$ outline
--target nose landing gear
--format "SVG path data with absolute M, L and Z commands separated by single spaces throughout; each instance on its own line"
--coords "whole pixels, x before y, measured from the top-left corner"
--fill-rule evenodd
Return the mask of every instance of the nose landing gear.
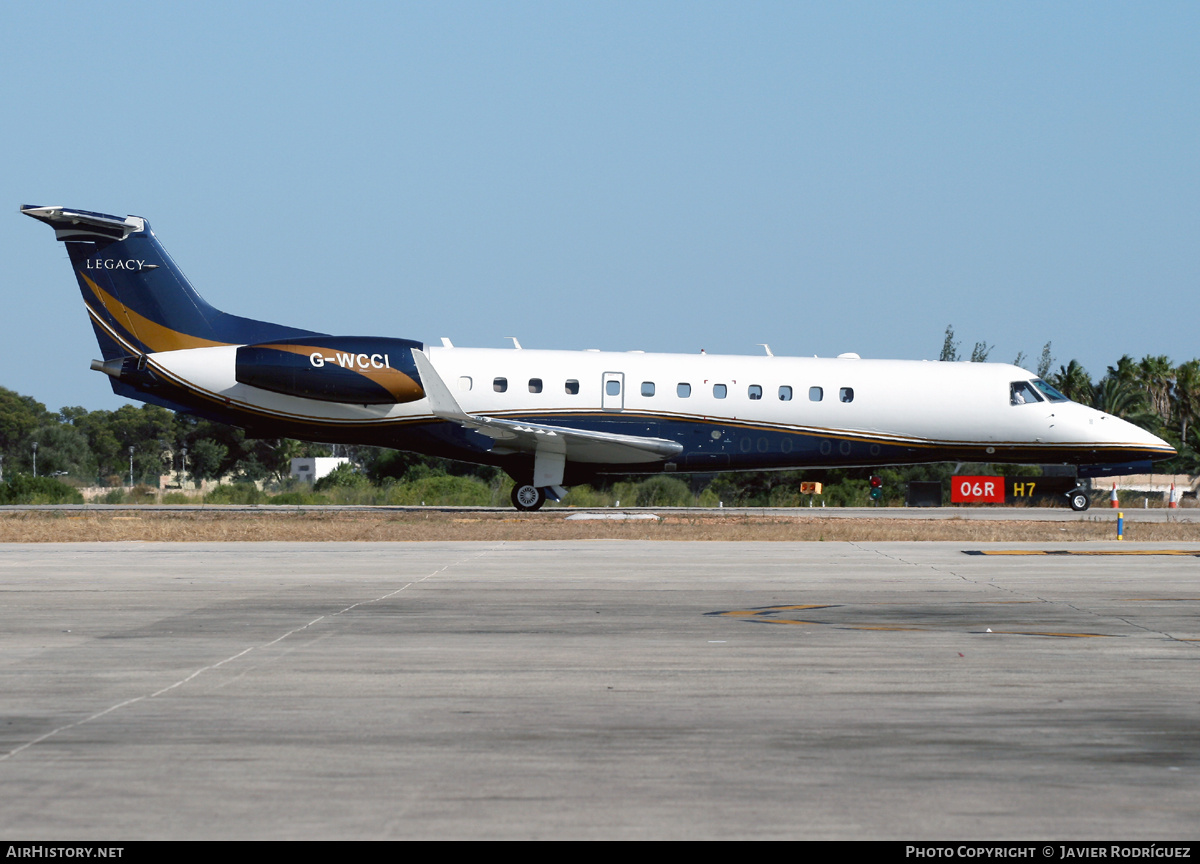
M 1086 491 L 1080 488 L 1077 488 L 1070 491 L 1067 495 L 1068 501 L 1071 509 L 1077 512 L 1082 512 L 1087 510 L 1090 504 L 1090 500 Z

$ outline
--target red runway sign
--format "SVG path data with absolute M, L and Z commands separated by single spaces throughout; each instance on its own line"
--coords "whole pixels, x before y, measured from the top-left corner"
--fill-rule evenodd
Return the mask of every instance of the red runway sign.
M 951 503 L 1005 503 L 1005 478 L 1001 476 L 953 476 L 951 483 Z

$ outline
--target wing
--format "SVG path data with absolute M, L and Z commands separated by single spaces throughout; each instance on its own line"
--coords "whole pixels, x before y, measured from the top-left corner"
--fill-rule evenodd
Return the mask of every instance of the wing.
M 666 439 L 619 434 L 488 417 L 464 412 L 423 351 L 411 349 L 423 388 L 435 416 L 481 433 L 495 439 L 492 453 L 532 453 L 540 462 L 560 464 L 565 460 L 583 463 L 634 464 L 666 460 L 682 452 L 682 445 Z M 539 476 L 539 485 L 556 485 L 561 482 L 561 467 L 556 481 L 542 483 L 546 476 Z M 535 474 L 544 475 L 541 470 L 535 468 Z

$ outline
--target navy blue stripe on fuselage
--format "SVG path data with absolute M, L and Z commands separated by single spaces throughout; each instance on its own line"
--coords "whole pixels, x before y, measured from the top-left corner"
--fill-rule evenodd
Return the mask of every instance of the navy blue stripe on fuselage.
M 685 450 L 669 462 L 682 471 L 781 469 L 803 467 L 908 464 L 936 461 L 1020 462 L 1027 463 L 1134 461 L 1158 456 L 1135 447 L 1082 445 L 1027 445 L 1016 442 L 947 442 L 912 440 L 902 441 L 849 430 L 798 430 L 734 421 L 598 411 L 582 413 L 505 412 L 507 419 L 627 435 L 661 438 L 678 442 Z M 350 420 L 339 420 L 288 416 L 243 404 L 164 380 L 171 390 L 156 392 L 157 398 L 190 405 L 196 413 L 266 434 L 334 442 L 353 442 L 424 452 L 465 461 L 500 464 L 508 459 L 491 453 L 492 438 L 428 416 Z M 632 473 L 661 470 L 664 463 L 651 460 L 639 466 L 579 466 L 580 470 Z
M 1161 454 L 1132 446 L 1025 444 L 1017 442 L 983 442 L 901 441 L 850 430 L 800 430 L 706 418 L 686 419 L 612 412 L 581 416 L 577 414 L 524 416 L 504 415 L 508 419 L 521 419 L 552 425 L 666 439 L 682 444 L 684 451 L 672 460 L 684 471 L 781 469 L 802 466 L 836 466 L 910 464 L 935 461 L 1021 462 L 1032 464 L 1064 462 L 1080 463 L 1161 458 Z

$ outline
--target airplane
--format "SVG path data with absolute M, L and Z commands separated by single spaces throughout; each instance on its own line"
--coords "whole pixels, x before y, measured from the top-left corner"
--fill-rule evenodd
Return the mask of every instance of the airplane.
M 535 510 L 573 486 L 609 474 L 697 473 L 962 462 L 1075 465 L 1078 478 L 1149 471 L 1150 462 L 1176 455 L 1169 443 L 1119 418 L 1070 401 L 1041 378 L 1008 364 L 860 359 L 856 353 L 827 358 L 728 355 L 546 350 L 492 349 L 434 346 L 403 338 L 334 335 L 230 315 L 205 303 L 161 245 L 147 220 L 55 206 L 22 205 L 21 212 L 51 226 L 66 248 L 103 356 L 90 365 L 107 375 L 116 394 L 244 428 L 248 436 L 373 445 L 500 467 L 514 479 L 512 503 L 519 510 Z M 1066 496 L 1076 511 L 1088 508 L 1087 491 L 1081 481 Z

